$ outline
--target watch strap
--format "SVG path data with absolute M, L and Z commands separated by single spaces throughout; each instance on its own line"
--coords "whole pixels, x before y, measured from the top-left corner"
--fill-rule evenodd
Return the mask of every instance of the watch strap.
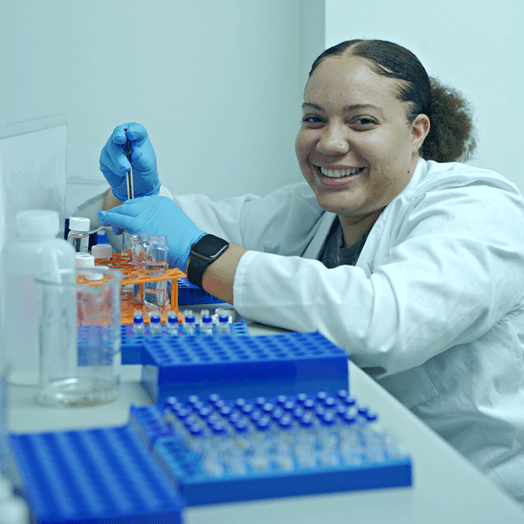
M 203 275 L 205 270 L 211 262 L 197 257 L 191 254 L 190 262 L 188 266 L 187 275 L 189 282 L 202 288 L 202 283 Z
M 191 253 L 187 271 L 187 275 L 189 282 L 202 288 L 203 275 L 208 266 L 214 262 L 225 251 L 230 244 L 226 241 L 213 235 L 206 234 L 193 245 L 191 249 Z M 212 252 L 209 252 L 209 245 L 206 246 L 206 242 L 210 241 Z M 202 251 L 198 248 L 202 248 Z

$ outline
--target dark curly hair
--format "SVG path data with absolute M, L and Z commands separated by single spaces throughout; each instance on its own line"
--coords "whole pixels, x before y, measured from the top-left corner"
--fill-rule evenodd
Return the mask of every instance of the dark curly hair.
M 411 124 L 419 113 L 427 115 L 431 123 L 430 130 L 422 146 L 420 153 L 424 159 L 442 162 L 451 162 L 470 158 L 476 145 L 474 134 L 471 109 L 465 98 L 453 88 L 442 85 L 438 80 L 429 77 L 423 65 L 411 51 L 397 44 L 388 41 L 355 39 L 343 42 L 326 50 L 313 62 L 309 77 L 326 57 L 344 55 L 361 57 L 367 59 L 375 73 L 399 80 L 398 87 L 398 98 L 409 104 L 407 119 Z

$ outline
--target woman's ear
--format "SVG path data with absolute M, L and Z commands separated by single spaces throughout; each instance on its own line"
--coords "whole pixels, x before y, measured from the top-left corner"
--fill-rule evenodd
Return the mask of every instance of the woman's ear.
M 417 151 L 421 148 L 424 141 L 429 132 L 431 124 L 429 118 L 424 114 L 419 114 L 415 119 L 412 124 L 412 143 L 415 147 Z

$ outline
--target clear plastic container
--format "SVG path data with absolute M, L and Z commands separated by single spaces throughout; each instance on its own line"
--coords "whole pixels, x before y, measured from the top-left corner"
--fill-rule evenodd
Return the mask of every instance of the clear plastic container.
M 89 244 L 89 235 L 90 221 L 88 218 L 80 217 L 71 217 L 69 220 L 69 224 L 70 230 L 68 234 L 68 241 L 73 247 L 77 253 L 87 253 Z
M 94 405 L 111 401 L 118 398 L 120 387 L 121 353 L 120 304 L 120 282 L 123 275 L 118 271 L 96 267 L 60 271 L 58 275 L 49 273 L 36 278 L 38 291 L 41 368 L 40 388 L 37 399 L 40 403 L 57 407 L 66 407 Z
M 147 254 L 146 269 L 150 276 L 166 276 L 168 268 L 168 254 L 167 237 L 162 235 L 154 235 L 149 238 L 149 244 Z M 166 311 L 168 303 L 167 288 L 167 279 L 159 281 L 144 284 L 144 295 L 143 302 L 145 308 L 152 309 L 156 309 L 163 313 Z
M 149 238 L 146 232 L 141 231 L 135 234 L 130 235 L 132 262 L 135 270 L 146 270 L 147 254 L 149 247 Z M 137 284 L 133 286 L 133 300 L 138 304 L 143 305 L 144 295 L 144 284 Z
M 18 237 L 5 245 L 2 251 L 0 264 L 1 278 L 0 322 L 1 336 L 4 352 L 4 358 L 10 366 L 9 382 L 14 384 L 36 386 L 39 381 L 39 369 L 37 303 L 35 276 L 44 272 L 52 272 L 56 273 L 62 269 L 75 269 L 75 252 L 72 246 L 62 238 L 57 238 L 59 231 L 59 215 L 56 211 L 46 210 L 28 210 L 17 213 L 16 222 Z

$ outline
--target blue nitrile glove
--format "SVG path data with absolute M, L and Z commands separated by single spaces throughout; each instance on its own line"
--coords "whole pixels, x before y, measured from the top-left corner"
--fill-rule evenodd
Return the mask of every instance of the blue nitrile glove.
M 100 168 L 111 187 L 113 194 L 119 201 L 123 202 L 127 200 L 127 182 L 126 175 L 131 167 L 126 155 L 126 141 L 130 141 L 131 160 L 133 176 L 134 197 L 157 195 L 161 185 L 157 171 L 156 156 L 146 130 L 140 123 L 128 123 L 115 128 L 111 136 L 102 150 L 100 158 Z
M 115 234 L 120 234 L 125 230 L 132 234 L 137 232 L 144 231 L 150 235 L 166 235 L 169 252 L 169 266 L 185 271 L 190 254 L 191 246 L 206 234 L 198 228 L 171 198 L 159 196 L 150 196 L 127 201 L 123 204 L 114 208 L 110 211 L 98 211 L 98 216 L 104 226 L 111 225 Z

